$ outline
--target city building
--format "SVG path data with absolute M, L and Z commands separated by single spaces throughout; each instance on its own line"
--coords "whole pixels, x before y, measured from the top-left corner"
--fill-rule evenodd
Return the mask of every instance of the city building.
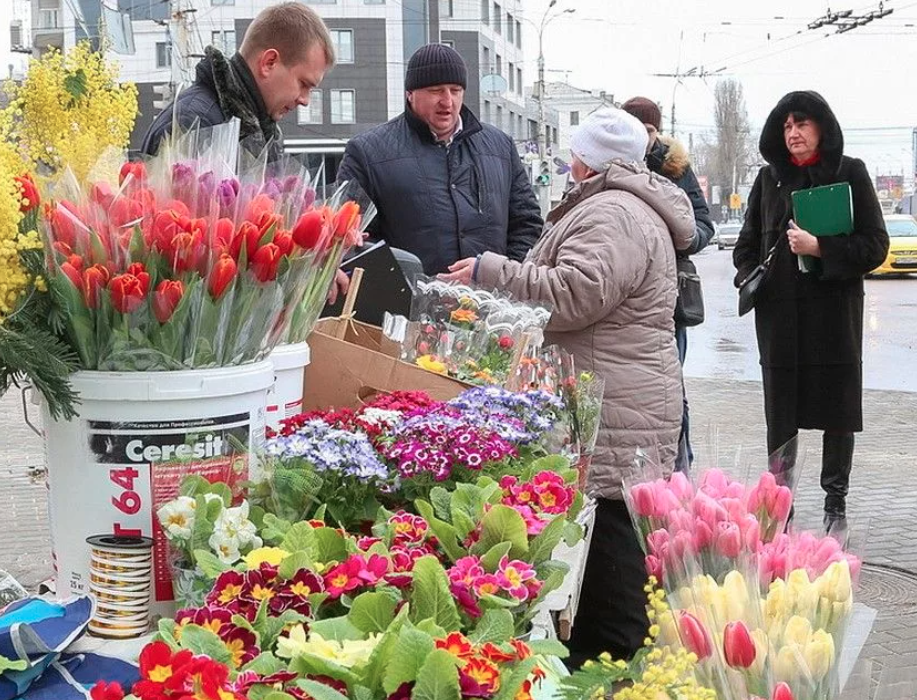
M 423 44 L 438 40 L 455 48 L 465 59 L 470 72 L 465 102 L 484 121 L 502 129 L 518 142 L 522 153 L 533 137 L 522 78 L 524 59 L 522 0 L 304 0 L 322 16 L 332 33 L 338 61 L 306 107 L 301 107 L 281 122 L 288 152 L 310 154 L 310 164 L 324 163 L 325 177 L 334 178 L 348 138 L 401 114 L 405 104 L 403 84 L 405 66 L 412 53 Z M 132 143 L 136 147 L 154 117 L 174 93 L 175 87 L 193 80 L 195 67 L 207 45 L 214 45 L 231 55 L 254 16 L 274 0 L 119 0 L 118 9 L 126 19 L 134 51 L 111 55 L 121 65 L 121 78 L 138 84 L 140 112 Z M 33 46 L 37 54 L 51 47 L 68 48 L 81 39 L 99 40 L 89 28 L 119 24 L 118 12 L 104 10 L 99 0 L 32 0 Z
M 31 0 L 7 0 L 8 5 L 7 9 L 3 14 L 3 22 L 5 26 L 0 26 L 0 79 L 9 79 L 20 80 L 24 74 L 28 63 L 30 47 L 30 31 L 32 23 Z

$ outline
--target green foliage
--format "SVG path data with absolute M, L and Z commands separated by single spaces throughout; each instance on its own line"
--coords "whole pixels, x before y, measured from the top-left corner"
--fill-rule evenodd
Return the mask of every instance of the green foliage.
M 456 604 L 450 590 L 448 576 L 440 563 L 434 556 L 425 556 L 416 561 L 413 572 L 414 579 L 411 597 L 411 619 L 416 623 L 427 619 L 431 620 L 448 632 L 458 630 L 460 626 L 460 619 Z

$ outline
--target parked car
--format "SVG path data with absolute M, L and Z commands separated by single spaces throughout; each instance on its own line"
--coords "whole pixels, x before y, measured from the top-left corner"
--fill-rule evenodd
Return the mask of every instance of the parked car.
M 735 247 L 743 223 L 737 222 L 732 222 L 719 225 L 717 239 L 717 246 L 719 250 L 723 250 L 728 247 Z
M 879 267 L 872 271 L 872 275 L 907 273 L 917 272 L 917 220 L 909 215 L 886 215 L 884 218 L 890 241 L 889 251 L 885 261 Z

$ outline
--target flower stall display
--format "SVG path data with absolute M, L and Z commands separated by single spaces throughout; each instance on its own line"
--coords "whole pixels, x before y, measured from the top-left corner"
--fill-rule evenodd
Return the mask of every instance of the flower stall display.
M 470 383 L 502 385 L 508 378 L 513 362 L 529 345 L 540 346 L 542 333 L 550 317 L 550 310 L 547 306 L 516 301 L 504 294 L 498 294 L 468 286 L 449 283 L 438 279 L 422 277 L 416 280 L 411 312 L 403 344 L 403 359 L 432 371 L 449 375 Z

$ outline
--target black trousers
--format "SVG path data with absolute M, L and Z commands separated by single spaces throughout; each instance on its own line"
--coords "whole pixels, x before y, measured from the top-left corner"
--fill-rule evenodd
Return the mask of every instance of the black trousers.
M 586 660 L 594 659 L 607 650 L 615 659 L 629 659 L 641 648 L 648 633 L 649 623 L 646 615 L 647 597 L 643 589 L 647 581 L 643 552 L 640 546 L 624 502 L 618 500 L 598 499 L 595 525 L 586 566 L 578 612 L 575 620 L 569 647 L 571 654 L 567 662 L 569 668 L 579 668 Z

